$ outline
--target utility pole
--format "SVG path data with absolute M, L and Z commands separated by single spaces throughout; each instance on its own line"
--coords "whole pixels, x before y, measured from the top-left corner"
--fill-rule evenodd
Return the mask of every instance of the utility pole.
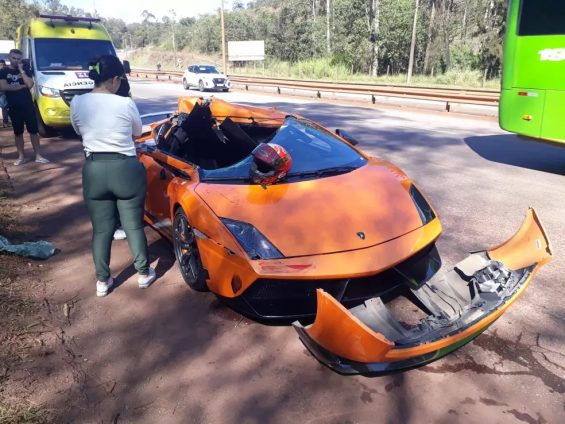
M 177 56 L 175 38 L 175 27 L 174 29 L 175 23 L 175 18 L 176 14 L 174 9 L 171 9 L 170 12 L 172 16 L 171 22 L 172 36 L 172 43 L 174 55 L 174 67 L 178 67 Z
M 224 75 L 228 73 L 227 61 L 226 50 L 225 27 L 224 14 L 224 0 L 220 0 L 221 6 L 220 13 L 221 23 L 221 27 L 222 49 L 223 65 L 223 69 Z
M 415 8 L 413 26 L 411 45 L 410 52 L 409 63 L 407 77 L 407 84 L 411 83 L 414 61 L 415 48 L 416 40 L 417 24 L 419 5 L 419 0 L 415 0 Z

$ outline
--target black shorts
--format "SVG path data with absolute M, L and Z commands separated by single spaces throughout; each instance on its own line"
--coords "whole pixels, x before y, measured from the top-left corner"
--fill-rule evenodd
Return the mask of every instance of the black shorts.
M 13 131 L 15 135 L 19 135 L 23 134 L 25 125 L 29 134 L 38 134 L 38 127 L 36 115 L 34 106 L 32 105 L 23 106 L 19 105 L 9 105 L 9 113 L 12 123 Z

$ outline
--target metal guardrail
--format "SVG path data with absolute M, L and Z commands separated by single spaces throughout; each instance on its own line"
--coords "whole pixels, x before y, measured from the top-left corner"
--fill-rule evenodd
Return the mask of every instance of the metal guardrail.
M 236 75 L 229 75 L 232 86 L 236 85 L 248 90 L 252 87 L 270 87 L 280 95 L 283 91 L 303 91 L 314 92 L 317 98 L 326 97 L 327 93 L 367 95 L 374 105 L 379 97 L 434 101 L 445 103 L 445 110 L 450 112 L 452 104 L 487 106 L 498 107 L 499 97 L 499 91 L 489 90 L 444 88 L 405 86 L 381 84 L 327 82 L 323 81 L 298 80 L 264 77 L 252 77 Z M 162 81 L 181 81 L 183 72 L 169 71 L 165 72 L 152 70 L 132 70 L 132 77 L 151 79 Z

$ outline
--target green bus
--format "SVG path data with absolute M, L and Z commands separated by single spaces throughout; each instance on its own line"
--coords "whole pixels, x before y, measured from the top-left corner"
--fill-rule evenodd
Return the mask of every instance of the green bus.
M 502 85 L 499 110 L 499 120 L 501 128 L 514 133 L 542 140 L 559 143 L 565 147 L 565 0 L 509 0 L 503 64 Z

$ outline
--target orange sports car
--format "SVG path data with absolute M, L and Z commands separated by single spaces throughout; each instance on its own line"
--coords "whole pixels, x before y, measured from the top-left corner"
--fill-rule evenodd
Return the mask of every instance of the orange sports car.
M 355 147 L 356 141 L 342 131 L 334 133 L 305 118 L 274 109 L 235 105 L 218 99 L 180 98 L 178 110 L 163 120 L 152 123 L 138 140 L 138 154 L 147 171 L 146 221 L 173 242 L 182 277 L 196 291 L 211 291 L 242 313 L 261 321 L 292 321 L 302 341 L 318 360 L 341 373 L 378 373 L 408 368 L 435 360 L 473 339 L 488 327 L 526 288 L 536 271 L 552 257 L 550 243 L 534 210 L 530 209 L 521 228 L 511 240 L 491 250 L 474 253 L 447 272 L 438 273 L 442 263 L 434 244 L 442 230 L 437 214 L 412 180 L 393 164 L 369 156 Z

